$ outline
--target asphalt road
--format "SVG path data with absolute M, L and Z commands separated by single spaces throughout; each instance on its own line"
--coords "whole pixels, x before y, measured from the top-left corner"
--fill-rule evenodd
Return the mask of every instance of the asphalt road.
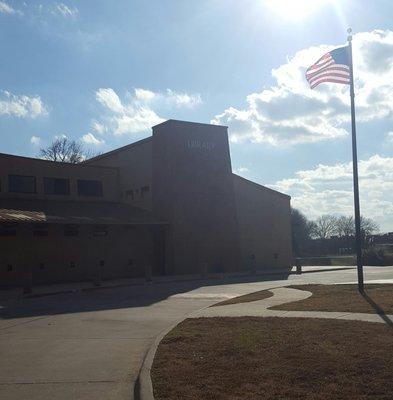
M 40 400 L 133 399 L 133 387 L 146 351 L 160 332 L 193 312 L 223 299 L 259 290 L 297 283 L 340 283 L 356 281 L 356 269 L 341 269 L 322 271 L 323 267 L 309 267 L 303 275 L 291 275 L 286 279 L 277 280 L 277 276 L 251 278 L 154 284 L 107 289 L 89 292 L 52 296 L 4 302 L 0 306 L 0 398 L 4 400 L 19 399 Z M 367 267 L 365 271 L 366 280 L 390 279 L 393 284 L 393 267 Z

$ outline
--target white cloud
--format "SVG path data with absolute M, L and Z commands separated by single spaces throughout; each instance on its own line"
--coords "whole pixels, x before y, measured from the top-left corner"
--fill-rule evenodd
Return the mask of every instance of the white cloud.
M 156 96 L 157 95 L 153 92 L 152 91 L 140 88 L 136 88 L 135 90 L 134 88 L 135 98 L 136 99 L 143 102 L 149 102 L 153 100 Z
M 54 7 L 52 12 L 65 18 L 75 18 L 78 14 L 79 12 L 77 8 L 68 6 L 66 4 L 62 3 L 57 3 Z
M 164 118 L 158 115 L 158 110 L 161 110 L 176 107 L 193 108 L 202 102 L 200 94 L 191 95 L 186 93 L 176 92 L 168 89 L 164 92 L 155 92 L 140 88 L 136 88 L 131 92 L 127 92 L 123 100 L 119 96 L 112 88 L 100 88 L 96 93 L 96 99 L 104 108 L 106 113 L 100 121 L 92 120 L 92 128 L 98 133 L 110 132 L 116 135 L 131 134 L 150 130 L 152 126 L 164 121 Z
M 299 51 L 284 64 L 272 70 L 272 75 L 276 82 L 275 86 L 247 96 L 247 106 L 244 110 L 230 107 L 212 119 L 212 123 L 228 125 L 232 142 L 248 141 L 269 143 L 273 145 L 289 145 L 341 138 L 348 134 L 347 129 L 350 117 L 348 85 L 323 84 L 311 91 L 304 76 L 305 69 L 316 61 L 321 55 L 334 48 L 341 46 L 336 44 L 331 46 L 324 45 L 309 48 Z M 393 31 L 375 30 L 354 35 L 353 43 L 357 118 L 358 122 L 365 122 L 392 116 L 393 102 L 391 94 L 393 90 Z
M 186 93 L 181 93 L 173 91 L 169 89 L 167 89 L 165 94 L 161 94 L 160 96 L 166 101 L 171 104 L 173 104 L 179 107 L 184 107 L 193 108 L 198 105 L 202 103 L 202 99 L 200 95 L 201 94 L 190 95 Z
M 391 142 L 393 142 L 393 131 L 389 131 L 391 132 L 388 132 L 386 136 L 388 141 Z
M 202 100 L 200 94 L 190 94 L 178 92 L 168 89 L 164 92 L 154 92 L 146 89 L 136 88 L 134 91 L 134 96 L 136 100 L 146 104 L 149 103 L 162 104 L 170 106 L 193 108 L 198 105 L 202 103 Z
M 243 175 L 250 171 L 249 170 L 247 167 L 241 166 L 237 168 L 234 171 L 236 174 Z
M 94 119 L 91 123 L 91 126 L 94 131 L 99 134 L 103 134 L 105 131 L 105 125 L 95 120 Z
M 96 93 L 96 99 L 105 107 L 111 111 L 115 113 L 120 114 L 124 113 L 124 108 L 120 100 L 120 99 L 114 90 L 110 88 L 100 88 Z
M 0 1 L 0 13 L 9 14 L 14 14 L 16 11 L 8 4 L 6 2 Z
M 15 95 L 7 91 L 2 91 L 0 94 L 0 116 L 3 115 L 22 118 L 35 118 L 39 116 L 47 115 L 48 113 L 47 107 L 44 104 L 39 96 L 34 96 L 30 97 L 26 95 Z
M 34 146 L 39 146 L 41 143 L 41 138 L 36 136 L 32 136 L 30 140 L 30 143 Z
M 81 139 L 84 143 L 94 145 L 100 145 L 105 144 L 105 141 L 103 139 L 99 139 L 95 137 L 92 133 L 88 133 L 84 135 L 83 135 Z
M 297 171 L 294 178 L 280 180 L 270 187 L 288 194 L 292 196 L 292 205 L 305 213 L 309 218 L 313 219 L 323 214 L 336 214 L 353 215 L 352 162 L 329 165 L 318 165 L 314 169 Z M 359 183 L 361 206 L 361 214 L 373 218 L 380 224 L 382 230 L 393 230 L 393 157 L 384 157 L 376 155 L 359 162 Z

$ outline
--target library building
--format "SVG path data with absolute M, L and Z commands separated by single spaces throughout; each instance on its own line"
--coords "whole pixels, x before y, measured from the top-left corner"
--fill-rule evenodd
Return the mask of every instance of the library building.
M 148 270 L 152 276 L 209 273 L 241 272 L 251 270 L 290 270 L 292 262 L 290 212 L 290 197 L 232 173 L 227 127 L 215 125 L 169 120 L 152 127 L 152 136 L 77 164 L 63 163 L 6 154 L 0 154 L 0 286 L 18 286 L 30 281 L 32 285 L 75 281 L 145 277 Z

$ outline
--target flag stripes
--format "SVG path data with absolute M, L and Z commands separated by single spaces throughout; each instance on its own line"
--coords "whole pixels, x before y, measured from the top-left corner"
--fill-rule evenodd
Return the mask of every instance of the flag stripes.
M 306 78 L 312 89 L 322 83 L 327 82 L 346 84 L 350 84 L 350 76 L 349 63 L 346 59 L 346 48 L 339 48 L 322 56 L 318 61 L 306 70 Z

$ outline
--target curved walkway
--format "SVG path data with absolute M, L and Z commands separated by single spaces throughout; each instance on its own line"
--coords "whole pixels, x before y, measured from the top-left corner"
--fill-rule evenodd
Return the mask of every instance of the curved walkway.
M 386 323 L 386 318 L 393 322 L 393 315 L 386 315 L 383 317 L 377 314 L 338 312 L 301 311 L 291 311 L 269 310 L 270 307 L 276 306 L 305 299 L 311 296 L 312 292 L 290 288 L 282 287 L 273 289 L 268 290 L 273 293 L 273 296 L 266 299 L 252 302 L 242 303 L 207 308 L 193 314 L 190 318 L 209 317 L 241 317 L 245 316 L 256 317 L 291 317 L 314 318 L 332 319 L 357 320 L 369 322 Z
M 303 300 L 313 295 L 311 292 L 302 290 L 284 287 L 269 289 L 273 296 L 263 300 L 212 307 L 208 307 L 198 311 L 193 312 L 188 318 L 214 317 L 242 317 L 246 316 L 253 317 L 290 317 L 313 318 L 350 320 L 358 320 L 368 322 L 387 323 L 386 319 L 390 320 L 393 324 L 393 315 L 384 315 L 383 317 L 377 314 L 338 312 L 297 311 L 291 311 L 269 310 L 269 307 L 277 306 L 283 304 Z M 138 392 L 140 400 L 154 400 L 152 383 L 150 373 L 156 351 L 163 337 L 178 324 L 176 324 L 161 333 L 147 354 L 140 372 L 138 383 L 139 388 Z

